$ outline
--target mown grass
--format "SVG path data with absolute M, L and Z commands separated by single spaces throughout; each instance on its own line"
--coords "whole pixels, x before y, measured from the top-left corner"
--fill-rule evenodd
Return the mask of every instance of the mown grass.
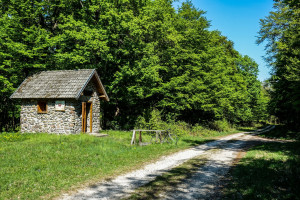
M 246 154 L 231 171 L 228 182 L 223 191 L 223 199 L 300 199 L 300 145 L 299 138 L 300 132 L 290 130 L 284 126 L 278 126 L 273 130 L 262 135 L 264 137 L 293 140 L 294 141 L 280 142 L 273 142 L 267 143 L 251 148 Z
M 131 146 L 130 143 L 132 132 L 116 131 L 107 131 L 108 137 L 96 137 L 82 134 L 78 135 L 29 134 L 9 133 L 0 133 L 0 199 L 50 199 L 60 194 L 64 191 L 68 191 L 84 185 L 92 184 L 93 182 L 109 178 L 140 167 L 146 163 L 154 161 L 163 155 L 169 154 L 188 147 L 214 140 L 217 137 L 230 134 L 229 132 L 211 132 L 210 135 L 204 135 L 195 137 L 191 136 L 182 136 L 177 145 L 173 144 L 154 144 L 146 146 Z

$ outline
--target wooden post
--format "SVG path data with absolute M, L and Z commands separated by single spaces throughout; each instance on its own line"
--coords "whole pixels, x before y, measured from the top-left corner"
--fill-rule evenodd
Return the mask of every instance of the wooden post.
M 142 135 L 140 130 L 139 132 L 139 144 L 143 143 L 142 142 Z
M 138 131 L 139 133 L 139 145 L 145 145 L 149 144 L 153 141 L 152 140 L 154 136 L 153 134 L 150 134 L 151 138 L 150 140 L 151 142 L 149 143 L 148 142 L 144 143 L 143 142 L 142 136 L 142 132 L 155 132 L 155 144 L 159 139 L 160 143 L 164 142 L 162 141 L 164 137 L 163 133 L 161 132 L 167 132 L 164 130 L 146 130 L 136 129 L 138 130 L 133 130 L 132 138 L 131 141 L 131 145 L 136 144 L 136 136 Z M 146 140 L 147 142 L 147 139 Z
M 133 130 L 132 140 L 131 141 L 131 145 L 135 144 L 136 142 L 136 132 L 137 131 Z

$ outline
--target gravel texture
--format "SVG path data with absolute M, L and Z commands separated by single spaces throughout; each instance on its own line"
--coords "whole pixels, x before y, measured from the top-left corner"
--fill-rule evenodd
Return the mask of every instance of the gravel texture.
M 177 189 L 162 195 L 162 199 L 213 199 L 215 192 L 215 186 L 218 185 L 218 181 L 222 178 L 222 176 L 226 175 L 230 167 L 232 162 L 235 158 L 238 152 L 244 147 L 245 141 L 249 141 L 252 136 L 248 135 L 243 135 L 240 137 L 235 139 L 239 140 L 234 143 L 227 143 L 221 146 L 219 150 L 214 152 L 207 156 L 208 162 L 204 166 L 199 168 L 189 179 L 187 179 L 182 183 L 176 186 Z
M 237 153 L 242 149 L 246 142 L 258 137 L 244 133 L 238 133 L 227 136 L 215 141 L 200 145 L 162 158 L 156 162 L 145 166 L 143 169 L 137 170 L 118 177 L 110 181 L 99 182 L 93 186 L 82 189 L 71 195 L 67 194 L 63 195 L 60 199 L 67 200 L 76 199 L 80 200 L 87 199 L 91 200 L 96 199 L 120 199 L 134 191 L 137 188 L 153 180 L 158 176 L 192 158 L 203 155 L 212 149 L 218 148 L 218 151 L 212 151 L 211 155 L 208 155 L 208 162 L 188 179 L 178 186 L 176 186 L 177 189 L 162 195 L 162 199 L 207 199 L 212 195 L 216 184 L 220 178 L 226 174 L 232 162 L 235 158 Z M 268 127 L 267 130 L 271 129 L 273 127 Z

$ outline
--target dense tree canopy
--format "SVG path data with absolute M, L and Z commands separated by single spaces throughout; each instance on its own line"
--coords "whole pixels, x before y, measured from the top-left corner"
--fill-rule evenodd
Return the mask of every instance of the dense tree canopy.
M 266 118 L 266 106 L 268 100 L 257 78 L 258 68 L 257 64 L 249 57 L 240 55 L 233 47 L 233 43 L 216 31 L 209 31 L 209 21 L 204 17 L 205 12 L 194 7 L 190 1 L 184 2 L 177 10 L 172 6 L 173 0 L 91 0 L 87 1 L 77 0 L 68 1 L 16 0 L 0 0 L 0 83 L 1 97 L 0 102 L 1 128 L 12 126 L 8 123 L 18 117 L 18 102 L 12 102 L 9 97 L 15 89 L 28 75 L 43 70 L 72 69 L 83 68 L 96 68 L 100 75 L 111 101 L 102 105 L 104 127 L 109 128 L 132 128 L 138 116 L 147 117 L 153 108 L 161 110 L 164 119 L 175 115 L 177 119 L 192 123 L 198 123 L 216 120 L 225 119 L 233 123 L 242 123 L 261 120 Z
M 296 0 L 276 0 L 274 4 L 275 11 L 271 12 L 269 16 L 261 20 L 261 29 L 259 35 L 258 43 L 267 42 L 266 48 L 267 50 L 267 59 L 273 70 L 273 74 L 270 80 L 272 86 L 270 107 L 273 114 L 279 118 L 281 122 L 291 123 L 299 127 L 300 115 L 300 2 Z

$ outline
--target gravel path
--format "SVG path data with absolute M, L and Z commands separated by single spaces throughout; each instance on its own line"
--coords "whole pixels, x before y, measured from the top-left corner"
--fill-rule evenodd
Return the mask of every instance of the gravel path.
M 162 195 L 162 199 L 212 199 L 215 195 L 215 186 L 218 185 L 218 181 L 225 175 L 226 175 L 233 161 L 236 157 L 237 153 L 242 150 L 243 146 L 247 143 L 251 141 L 253 136 L 249 135 L 244 135 L 235 139 L 239 140 L 234 143 L 228 143 L 221 146 L 217 152 L 207 153 L 211 155 L 207 155 L 208 162 L 204 166 L 200 168 L 188 179 L 187 179 L 182 183 L 176 186 L 177 189 Z
M 235 158 L 238 151 L 240 151 L 244 144 L 255 136 L 242 133 L 238 133 L 224 137 L 219 140 L 200 145 L 174 154 L 172 155 L 163 157 L 158 161 L 152 164 L 147 165 L 142 169 L 134 171 L 118 177 L 110 181 L 101 182 L 91 187 L 85 188 L 72 195 L 65 194 L 60 198 L 64 200 L 77 199 L 83 200 L 84 199 L 119 199 L 127 195 L 132 192 L 137 188 L 153 180 L 158 176 L 192 158 L 205 154 L 209 149 L 220 148 L 220 150 L 214 153 L 209 156 L 209 161 L 194 174 L 191 178 L 180 185 L 177 190 L 163 195 L 163 199 L 185 199 L 206 198 L 210 196 L 216 183 L 222 175 L 226 174 L 230 166 L 230 164 Z M 235 142 L 228 142 L 231 140 L 238 140 Z

